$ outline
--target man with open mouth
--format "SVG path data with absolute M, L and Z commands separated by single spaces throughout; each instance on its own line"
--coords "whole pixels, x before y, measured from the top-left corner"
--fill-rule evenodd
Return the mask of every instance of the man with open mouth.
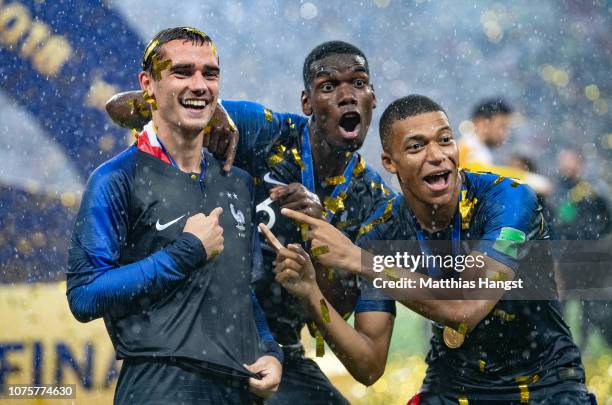
M 375 206 L 396 195 L 356 151 L 362 146 L 370 124 L 376 100 L 370 77 L 368 61 L 362 51 L 350 44 L 332 40 L 315 47 L 305 59 L 303 70 L 304 88 L 301 97 L 302 111 L 306 116 L 273 112 L 254 102 L 222 100 L 222 104 L 238 127 L 240 135 L 235 164 L 251 173 L 256 178 L 255 203 L 259 221 L 271 228 L 284 243 L 304 243 L 307 230 L 280 215 L 280 208 L 291 208 L 316 218 L 324 219 L 355 240 L 361 225 L 372 213 Z M 273 271 L 274 249 L 266 243 L 263 247 L 264 262 L 262 274 L 257 276 L 256 291 L 276 340 L 283 345 L 285 357 L 282 382 L 276 395 L 267 402 L 274 404 L 310 403 L 315 404 L 344 404 L 348 402 L 311 359 L 306 358 L 300 339 L 301 331 L 308 320 L 300 302 L 275 281 Z M 317 277 L 317 282 L 332 306 L 346 318 L 355 310 L 358 318 L 365 319 L 370 312 L 385 311 L 394 314 L 394 303 L 378 301 L 368 302 L 360 298 L 355 276 L 330 268 L 320 268 Z M 127 93 L 122 97 L 114 98 L 107 109 L 116 122 L 125 122 L 133 110 L 123 108 L 134 94 Z M 317 355 L 323 355 L 323 337 L 311 322 L 309 327 L 316 340 Z M 224 140 L 211 137 L 210 142 L 216 149 Z M 369 385 L 372 381 L 368 375 L 359 380 Z M 386 333 L 391 334 L 390 323 Z
M 421 391 L 409 401 L 408 405 L 429 404 L 591 404 L 594 399 L 587 391 L 580 354 L 562 317 L 554 286 L 552 256 L 543 241 L 550 239 L 547 226 L 533 190 L 513 180 L 489 173 L 476 173 L 459 170 L 458 151 L 447 115 L 440 105 L 425 96 L 411 95 L 394 101 L 383 113 L 380 123 L 383 166 L 398 178 L 403 194 L 384 206 L 364 225 L 357 245 L 325 222 L 291 210 L 283 210 L 283 215 L 308 226 L 313 251 L 324 251 L 315 257 L 319 264 L 347 270 L 371 282 L 362 288 L 362 299 L 395 300 L 432 321 L 431 347 L 427 359 L 428 366 Z M 296 245 L 283 246 L 277 241 L 276 278 L 303 302 L 306 310 L 345 363 L 354 376 L 370 372 L 382 374 L 391 339 L 386 333 L 392 315 L 382 312 L 371 312 L 368 326 L 357 324 L 354 330 L 333 308 L 322 309 L 321 300 L 325 299 L 313 279 L 314 271 L 308 255 Z M 453 258 L 463 257 L 475 264 L 461 269 L 453 265 L 447 268 L 428 265 L 412 271 L 390 263 L 379 272 L 374 266 L 375 258 L 368 249 L 377 249 L 373 241 L 402 241 L 413 241 L 417 254 L 448 254 Z M 508 297 L 495 281 L 510 282 L 539 279 L 537 286 L 548 287 L 549 295 L 527 295 Z M 454 281 L 457 286 L 449 289 L 429 287 L 435 279 L 441 285 Z M 275 236 L 260 225 L 269 240 L 275 241 Z M 398 287 L 397 280 L 407 280 Z M 409 287 L 409 282 L 423 287 Z
M 219 58 L 213 40 L 199 30 L 189 27 L 177 27 L 160 31 L 145 48 L 139 80 L 141 87 L 155 104 L 151 120 L 130 147 L 95 170 L 87 183 L 70 243 L 67 288 L 68 301 L 75 318 L 84 322 L 103 317 L 118 359 L 123 360 L 115 394 L 115 404 L 190 404 L 211 403 L 239 405 L 261 401 L 252 396 L 267 397 L 275 391 L 281 379 L 282 351 L 272 337 L 251 287 L 252 263 L 259 254 L 256 243 L 257 231 L 253 225 L 251 176 L 236 167 L 224 172 L 219 162 L 203 149 L 202 130 L 213 117 L 219 93 Z

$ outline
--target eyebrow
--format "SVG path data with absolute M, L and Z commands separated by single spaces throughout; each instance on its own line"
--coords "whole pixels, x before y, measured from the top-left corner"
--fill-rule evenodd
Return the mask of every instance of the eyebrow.
M 316 71 L 314 75 L 314 79 L 315 78 L 323 76 L 330 76 L 334 73 L 340 71 L 335 67 L 331 66 Z M 362 72 L 367 74 L 367 70 L 363 64 L 359 64 L 355 64 L 348 67 L 352 72 Z
M 190 69 L 194 69 L 195 65 L 193 64 L 188 63 L 184 63 L 182 64 L 173 64 L 171 68 L 172 71 Z M 214 65 L 204 65 L 204 69 L 207 71 L 214 71 L 219 72 L 220 68 Z
M 424 140 L 428 138 L 423 134 L 416 133 L 418 134 L 416 134 L 405 136 L 402 142 L 402 144 L 403 144 L 410 141 L 415 139 L 418 140 Z M 436 131 L 436 135 L 438 135 L 446 131 L 450 131 L 452 134 L 452 129 L 447 124 Z

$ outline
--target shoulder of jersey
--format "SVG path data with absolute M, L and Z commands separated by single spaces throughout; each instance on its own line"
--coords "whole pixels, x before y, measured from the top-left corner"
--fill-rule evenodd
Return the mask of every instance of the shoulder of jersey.
M 401 206 L 402 198 L 401 196 L 396 195 L 379 205 L 371 216 L 361 227 L 359 231 L 359 237 L 370 234 L 375 231 L 379 231 L 384 227 L 390 226 L 394 218 L 397 218 Z

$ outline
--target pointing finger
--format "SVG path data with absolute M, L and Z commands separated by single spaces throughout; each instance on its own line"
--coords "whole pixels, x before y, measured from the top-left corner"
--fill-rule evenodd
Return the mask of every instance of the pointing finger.
M 221 207 L 217 207 L 211 211 L 210 216 L 216 215 L 218 217 L 222 214 L 223 210 Z
M 300 223 L 303 223 L 314 226 L 319 224 L 320 220 L 311 217 L 307 215 L 287 208 L 281 209 L 281 214 Z
M 264 235 L 264 236 L 268 241 L 274 249 L 277 252 L 282 249 L 283 249 L 283 245 L 280 242 L 266 225 L 262 223 L 263 224 L 259 224 L 259 228 L 260 230 Z

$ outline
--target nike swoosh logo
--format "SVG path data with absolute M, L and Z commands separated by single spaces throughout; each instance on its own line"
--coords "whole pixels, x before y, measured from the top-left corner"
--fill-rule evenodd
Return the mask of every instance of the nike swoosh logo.
M 285 186 L 288 184 L 284 183 L 283 183 L 275 179 L 271 178 L 271 174 L 272 173 L 268 172 L 264 175 L 263 179 L 265 182 L 278 185 Z
M 185 214 L 169 222 L 164 224 L 160 224 L 159 219 L 157 220 L 156 225 L 156 230 L 161 231 L 176 223 L 177 222 L 185 216 Z

